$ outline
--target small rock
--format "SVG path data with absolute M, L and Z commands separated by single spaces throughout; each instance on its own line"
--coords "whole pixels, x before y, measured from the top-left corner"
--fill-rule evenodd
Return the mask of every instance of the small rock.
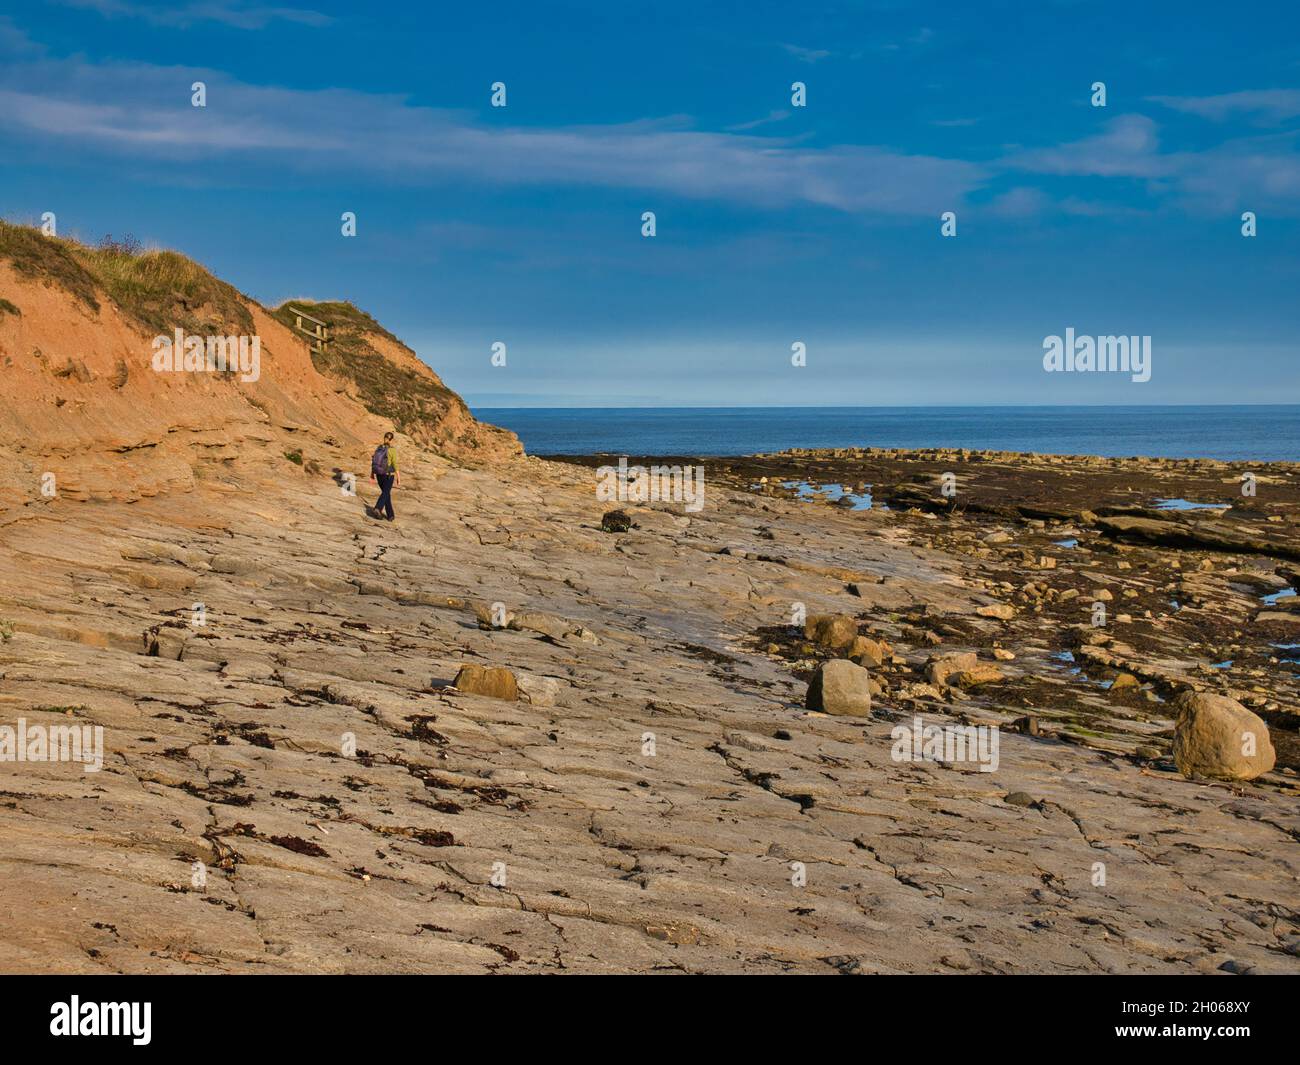
M 823 647 L 833 650 L 847 649 L 858 635 L 857 620 L 847 615 L 814 615 L 806 618 L 804 637 Z
M 700 928 L 685 922 L 671 922 L 661 925 L 645 925 L 646 934 L 656 939 L 675 945 L 694 945 L 698 943 L 702 934 Z
M 974 670 L 979 663 L 975 652 L 953 652 L 932 657 L 927 664 L 926 676 L 930 683 L 938 687 L 945 684 L 949 676 L 965 671 Z
M 982 684 L 995 683 L 1004 679 L 1004 675 L 1001 669 L 992 663 L 979 663 L 974 668 L 962 670 L 952 675 L 947 683 L 962 689 L 968 689 Z
M 519 692 L 525 701 L 535 706 L 556 706 L 560 691 L 560 681 L 555 678 L 529 673 L 520 672 L 515 676 Z
M 602 531 L 609 533 L 620 533 L 629 531 L 633 525 L 631 517 L 624 510 L 613 510 L 602 515 L 601 526 Z
M 851 641 L 845 656 L 860 665 L 871 668 L 877 668 L 890 658 L 892 650 L 887 643 L 866 637 L 858 636 Z
M 513 672 L 505 667 L 487 667 L 475 664 L 469 664 L 461 667 L 454 681 L 454 687 L 461 692 L 516 702 L 519 693 L 517 680 Z
M 513 630 L 534 632 L 548 637 L 554 640 L 558 640 L 575 629 L 572 624 L 560 618 L 540 612 L 530 611 L 523 611 L 509 616 L 507 627 Z
M 806 707 L 811 710 L 839 716 L 865 717 L 870 715 L 871 704 L 870 676 L 867 670 L 845 659 L 834 659 L 821 664 L 809 685 L 806 697 Z

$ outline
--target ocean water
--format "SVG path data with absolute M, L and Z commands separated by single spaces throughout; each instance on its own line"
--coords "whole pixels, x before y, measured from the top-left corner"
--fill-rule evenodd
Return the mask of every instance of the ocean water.
M 1118 456 L 1201 457 L 1244 461 L 1300 460 L 1300 408 L 1299 404 L 1260 406 L 1039 407 L 628 408 L 478 408 L 473 413 L 482 420 L 514 430 L 531 454 L 739 455 L 801 447 L 958 447 L 1046 453 Z

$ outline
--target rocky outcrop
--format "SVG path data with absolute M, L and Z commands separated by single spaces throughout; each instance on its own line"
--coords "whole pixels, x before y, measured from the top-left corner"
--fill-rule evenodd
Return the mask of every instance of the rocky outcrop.
M 1125 542 L 1158 544 L 1163 546 L 1261 555 L 1300 560 L 1300 546 L 1295 539 L 1265 526 L 1253 528 L 1229 524 L 1211 519 L 1162 520 L 1135 516 L 1097 517 L 1097 526 L 1108 535 Z

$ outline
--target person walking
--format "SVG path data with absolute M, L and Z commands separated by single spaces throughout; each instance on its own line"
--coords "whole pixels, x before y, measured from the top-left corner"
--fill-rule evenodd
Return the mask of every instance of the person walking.
M 400 480 L 393 432 L 386 432 L 383 441 L 375 451 L 372 457 L 371 480 L 377 483 L 380 489 L 380 496 L 374 507 L 375 517 L 382 517 L 391 522 L 395 517 L 391 494 L 394 487 L 400 485 Z

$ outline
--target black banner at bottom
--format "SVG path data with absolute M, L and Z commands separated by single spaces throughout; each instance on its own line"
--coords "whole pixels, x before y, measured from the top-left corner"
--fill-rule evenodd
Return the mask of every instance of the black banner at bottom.
M 681 982 L 642 986 L 595 1010 L 590 990 L 570 988 L 558 981 L 484 985 L 483 978 L 418 976 L 273 976 L 261 977 L 35 976 L 2 978 L 8 1049 L 53 1049 L 60 1043 L 85 1052 L 110 1044 L 127 1051 L 196 1051 L 213 1039 L 263 1051 L 374 1051 L 390 1039 L 419 1039 L 432 1028 L 444 1035 L 458 1032 L 496 1047 L 602 1034 L 625 1034 L 666 1023 L 678 1025 L 701 1000 Z M 816 994 L 814 1011 L 773 978 L 744 989 L 745 1007 L 738 1015 L 727 997 L 707 1007 L 710 1013 L 733 1015 L 716 1037 L 724 1044 L 782 1034 L 795 1041 L 812 1037 L 834 1015 L 853 1026 L 898 1026 L 899 1036 L 933 1038 L 942 1046 L 976 1041 L 1000 1049 L 1043 1049 L 1045 1039 L 1075 1050 L 1126 1044 L 1185 1049 L 1199 1043 L 1218 1051 L 1292 1051 L 1296 984 L 1283 977 L 1255 978 L 1015 976 L 995 977 L 879 976 L 845 996 L 802 988 L 797 995 Z M 734 1022 L 741 1017 L 762 1018 L 751 1032 Z M 509 1024 L 483 1026 L 497 1016 Z M 770 996 L 771 1008 L 757 1013 Z

